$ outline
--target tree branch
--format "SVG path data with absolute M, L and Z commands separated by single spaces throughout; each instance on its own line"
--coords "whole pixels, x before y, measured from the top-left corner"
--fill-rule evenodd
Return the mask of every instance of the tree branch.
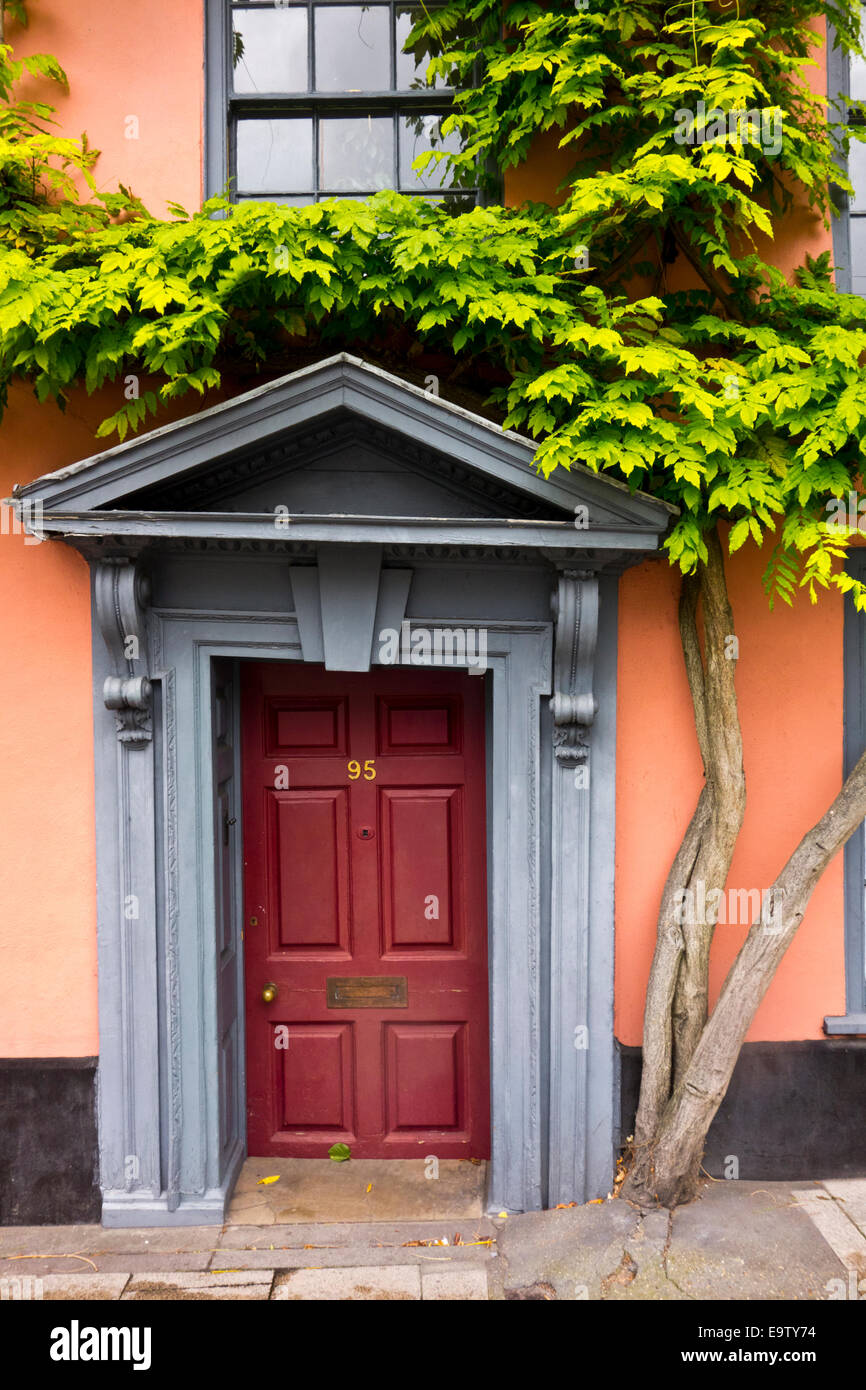
M 743 321 L 743 315 L 733 300 L 722 287 L 720 283 L 707 263 L 701 260 L 686 237 L 672 220 L 670 225 L 675 241 L 699 276 L 713 293 L 734 320 Z
M 659 1180 L 651 1195 L 665 1206 L 692 1199 L 699 1186 L 699 1170 L 706 1134 L 728 1088 L 743 1041 L 780 962 L 798 930 L 815 887 L 830 862 L 866 817 L 866 757 L 865 752 L 824 815 L 801 841 L 764 897 L 761 916 L 754 922 L 726 978 L 721 994 L 687 1069 L 668 1106 L 654 1150 Z M 626 1194 L 645 1201 L 650 1193 L 638 1184 L 630 1189 L 627 1181 Z
M 706 534 L 707 560 L 699 569 L 701 608 L 704 625 L 704 652 L 702 660 L 694 620 L 689 621 L 688 607 L 681 615 L 681 631 L 695 710 L 696 729 L 704 763 L 707 792 L 711 813 L 690 880 L 682 884 L 681 904 L 695 905 L 724 890 L 745 811 L 746 795 L 742 756 L 742 742 L 734 678 L 736 662 L 727 644 L 733 636 L 733 618 L 727 592 L 723 554 L 716 528 Z M 672 1012 L 674 1059 L 674 1086 L 680 1081 L 698 1043 L 707 1018 L 709 957 L 715 926 L 715 913 L 711 911 L 706 921 L 695 917 L 683 925 L 684 955 L 677 979 Z

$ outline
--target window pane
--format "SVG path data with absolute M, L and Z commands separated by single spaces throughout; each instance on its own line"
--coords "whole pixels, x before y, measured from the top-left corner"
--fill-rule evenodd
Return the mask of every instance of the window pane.
M 394 187 L 393 123 L 391 117 L 363 117 L 323 118 L 320 123 L 320 151 L 319 188 L 331 191 L 375 191 Z
M 852 55 L 849 61 L 850 65 L 850 95 L 859 100 L 866 99 L 866 60 Z M 863 42 L 864 34 L 864 26 L 861 19 L 861 30 L 860 41 Z
M 412 171 L 412 162 L 428 149 L 458 152 L 461 145 L 459 134 L 456 130 L 443 139 L 438 130 L 443 116 L 432 114 L 402 115 L 399 120 L 400 132 L 400 186 L 402 190 L 439 189 L 451 187 L 453 180 L 453 174 L 443 161 L 433 161 L 422 171 Z
M 233 15 L 233 35 L 232 62 L 234 91 L 238 93 L 261 92 L 295 92 L 308 90 L 307 67 L 307 15 L 305 9 L 282 7 L 276 9 L 257 11 L 235 11 Z
M 858 217 L 852 217 L 850 223 L 851 288 L 853 293 L 866 297 L 866 218 Z
M 382 91 L 391 89 L 390 35 L 389 10 L 386 6 L 316 5 L 314 12 L 315 38 L 315 86 L 318 91 Z
M 855 194 L 850 203 L 851 209 L 858 212 L 866 212 L 866 144 L 852 139 L 849 147 L 848 164 L 849 177 L 855 189 Z
M 292 206 L 306 206 L 314 202 L 314 195 L 310 193 L 293 195 L 286 195 L 268 194 L 265 199 L 260 195 L 242 196 L 235 200 L 237 204 L 265 201 L 269 204 Z
M 425 72 L 431 56 L 428 52 L 417 60 L 411 53 L 405 53 L 401 51 L 410 32 L 419 18 L 423 17 L 424 11 L 419 5 L 408 8 L 399 8 L 396 17 L 396 55 L 397 89 L 402 90 L 444 87 L 449 85 L 442 77 L 437 76 L 433 83 L 428 84 L 425 78 Z M 432 7 L 428 7 L 429 14 Z
M 243 193 L 308 191 L 312 187 L 313 151 L 312 118 L 304 118 L 239 120 L 237 126 L 237 189 Z

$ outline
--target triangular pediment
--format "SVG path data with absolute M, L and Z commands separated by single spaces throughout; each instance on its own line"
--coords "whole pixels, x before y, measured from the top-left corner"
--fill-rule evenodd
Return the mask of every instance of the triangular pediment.
M 90 517 L 92 527 L 102 515 L 192 518 L 201 535 L 200 517 L 260 517 L 280 509 L 297 518 L 414 519 L 446 523 L 451 519 L 524 523 L 560 530 L 573 524 L 576 507 L 587 507 L 595 537 L 636 532 L 656 539 L 667 527 L 672 508 L 580 467 L 559 470 L 548 480 L 537 474 L 534 442 L 357 358 L 342 353 L 197 414 L 134 439 L 16 489 L 16 502 L 38 497 L 49 517 Z
M 279 440 L 212 463 L 125 498 L 123 506 L 158 511 L 181 512 L 199 511 L 247 514 L 272 513 L 283 507 L 293 516 L 334 514 L 389 517 L 520 517 L 550 520 L 562 519 L 562 508 L 522 491 L 394 430 L 341 407 L 308 426 L 285 431 Z

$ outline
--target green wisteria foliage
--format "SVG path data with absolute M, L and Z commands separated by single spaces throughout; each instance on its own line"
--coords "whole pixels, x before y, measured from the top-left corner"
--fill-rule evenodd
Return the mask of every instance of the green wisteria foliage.
M 420 9 L 411 44 L 431 59 L 430 75 L 458 70 L 463 93 L 449 122 L 462 130 L 463 154 L 450 158 L 457 175 L 482 166 L 489 202 L 467 213 L 391 193 L 300 208 L 213 200 L 193 216 L 174 206 L 171 220 L 155 220 L 123 189 L 116 201 L 80 201 L 63 178 L 64 160 L 89 173 L 91 155 L 44 134 L 50 107 L 28 112 L 12 100 L 16 69 L 9 46 L 0 51 L 0 296 L 0 390 L 15 376 L 32 380 L 38 399 L 63 402 L 82 380 L 90 392 L 133 373 L 153 378 L 154 388 L 121 403 L 99 432 L 121 438 L 173 396 L 215 388 L 242 363 L 273 377 L 300 355 L 351 347 L 394 364 L 433 352 L 450 363 L 442 383 L 484 384 L 493 416 L 540 439 L 536 462 L 543 471 L 584 464 L 676 504 L 681 511 L 665 543 L 671 561 L 689 572 L 706 553 L 702 536 L 718 519 L 730 523 L 729 548 L 762 543 L 770 556 L 764 581 L 771 600 L 830 585 L 866 597 L 839 564 L 850 536 L 838 502 L 858 487 L 866 445 L 866 300 L 835 292 L 829 255 L 806 260 L 791 282 L 771 262 L 773 237 L 797 202 L 828 226 L 834 205 L 851 190 L 838 161 L 857 129 L 807 86 L 827 18 L 843 51 L 858 51 L 859 4 L 849 0 L 664 4 L 631 0 L 557 0 L 550 4 L 455 0 L 439 9 Z M 527 160 L 541 134 L 551 131 L 573 163 L 554 205 L 501 206 L 502 175 Z M 63 80 L 45 58 L 44 76 Z

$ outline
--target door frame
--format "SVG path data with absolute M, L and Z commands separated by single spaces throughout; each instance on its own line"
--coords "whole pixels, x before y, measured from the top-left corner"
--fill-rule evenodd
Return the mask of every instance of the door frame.
M 483 627 L 488 634 L 487 815 L 491 1081 L 491 1157 L 488 1173 L 487 1210 L 517 1212 L 605 1194 L 612 1180 L 617 1105 L 613 1007 L 614 792 L 617 577 L 564 576 L 550 571 L 561 601 L 558 621 L 468 619 L 465 609 L 465 581 L 458 570 L 443 585 L 453 584 L 455 615 L 409 618 L 411 627 Z M 304 649 L 297 616 L 290 612 L 186 606 L 180 589 L 177 607 L 152 607 L 140 624 L 153 690 L 151 740 L 126 742 L 105 717 L 103 681 L 114 669 L 112 654 L 93 623 L 100 1005 L 99 1130 L 103 1225 L 221 1224 L 246 1151 L 243 1120 L 228 1154 L 220 1136 L 221 1086 L 216 988 L 211 667 L 213 658 L 302 661 Z M 592 729 L 554 723 L 549 696 L 571 681 L 598 692 Z M 562 739 L 581 742 L 593 775 L 587 792 L 575 792 L 573 750 Z M 115 929 L 130 894 L 142 903 L 135 930 Z M 238 592 L 255 602 L 255 577 L 238 557 Z M 243 1074 L 237 1074 L 235 1096 L 245 1115 Z M 240 1019 L 243 1027 L 243 978 L 238 972 Z M 147 558 L 152 576 L 162 560 L 156 552 Z M 595 671 L 580 671 L 589 651 Z M 100 576 L 94 573 L 95 615 Z
M 369 670 L 373 634 L 399 628 L 408 607 L 422 626 L 482 627 L 488 631 L 493 693 L 489 718 L 488 771 L 493 1140 L 489 1206 L 516 1211 L 603 1196 L 612 1184 L 617 1102 L 613 1010 L 614 840 L 617 579 L 622 570 L 656 551 L 676 509 L 574 465 L 543 479 L 533 462 L 537 445 L 479 415 L 348 354 L 338 354 L 15 489 L 15 507 L 25 526 L 35 501 L 41 537 L 63 538 L 91 563 L 99 1039 L 98 1093 L 100 1179 L 106 1225 L 167 1225 L 221 1221 L 244 1150 L 242 1131 L 219 1144 L 221 1093 L 217 1030 L 209 697 L 211 656 L 324 660 L 329 669 Z M 253 475 L 273 482 L 331 449 L 348 417 L 351 440 L 385 452 L 424 484 L 409 516 L 395 515 L 390 499 L 378 493 L 380 514 L 310 513 L 299 490 L 296 510 L 207 510 L 247 496 Z M 447 494 L 425 502 L 430 476 Z
M 541 798 L 541 700 L 550 693 L 551 625 L 526 622 L 493 626 L 487 622 L 489 671 L 487 776 L 488 934 L 490 993 L 491 1147 L 487 1202 L 489 1209 L 519 1211 L 542 1206 L 542 970 L 540 885 L 542 877 L 539 807 Z M 279 642 L 264 633 L 237 641 L 221 639 L 213 631 L 213 618 L 201 618 L 194 641 L 197 691 L 209 694 L 211 660 L 218 657 L 253 660 L 302 660 L 299 637 L 291 632 Z M 205 923 L 216 921 L 216 904 L 207 891 L 215 881 L 209 816 L 200 814 L 197 821 L 200 874 L 200 945 L 207 951 Z M 199 797 L 211 796 L 212 774 L 209 700 L 199 700 Z M 227 1197 L 246 1152 L 245 1140 L 225 1184 Z M 515 795 L 513 763 L 524 768 L 525 795 Z M 423 618 L 415 627 L 455 627 L 458 620 Z M 233 853 L 242 861 L 243 825 L 239 816 Z M 241 1035 L 245 1035 L 242 975 L 239 981 Z M 165 613 L 160 619 L 170 625 L 174 616 Z M 215 1008 L 217 999 L 202 1002 Z

